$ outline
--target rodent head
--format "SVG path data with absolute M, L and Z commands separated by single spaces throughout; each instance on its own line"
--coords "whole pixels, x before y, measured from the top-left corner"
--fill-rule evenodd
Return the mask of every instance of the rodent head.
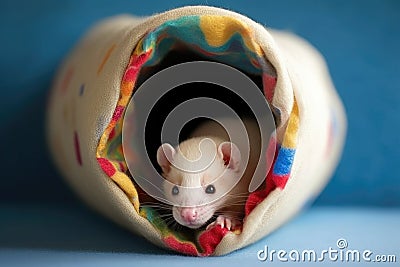
M 157 161 L 162 169 L 163 176 L 166 180 L 163 190 L 165 198 L 174 204 L 172 210 L 174 219 L 180 224 L 190 228 L 198 228 L 204 225 L 225 202 L 231 188 L 232 183 L 240 174 L 240 153 L 235 144 L 228 142 L 217 141 L 213 148 L 209 147 L 200 151 L 199 146 L 202 138 L 193 138 L 183 142 L 179 145 L 179 149 L 176 149 L 169 144 L 162 144 L 157 151 Z M 212 157 L 214 160 L 204 169 L 197 172 L 185 171 L 185 162 L 198 159 L 200 157 Z

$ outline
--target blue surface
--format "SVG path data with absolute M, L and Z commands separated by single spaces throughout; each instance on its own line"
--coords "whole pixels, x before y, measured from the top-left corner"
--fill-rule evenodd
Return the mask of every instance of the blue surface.
M 257 263 L 261 266 L 287 266 L 288 263 L 280 262 L 276 259 L 271 263 L 268 258 L 264 263 L 257 259 L 257 252 L 267 246 L 270 252 L 273 249 L 290 251 L 295 249 L 301 252 L 305 250 L 315 250 L 317 254 L 326 248 L 338 249 L 336 243 L 338 239 L 344 238 L 348 244 L 347 249 L 363 251 L 367 249 L 372 251 L 374 255 L 396 255 L 397 264 L 389 263 L 384 266 L 396 266 L 400 260 L 400 235 L 398 229 L 398 223 L 400 219 L 400 209 L 331 208 L 325 207 L 314 208 L 303 214 L 268 237 L 252 245 L 223 257 L 213 258 L 197 258 L 181 256 L 164 251 L 112 224 L 103 218 L 96 215 L 79 206 L 62 207 L 55 205 L 0 205 L 0 266 L 77 266 L 137 266 L 144 264 L 151 266 L 159 266 L 160 262 L 166 265 L 177 266 L 230 266 L 253 266 Z M 323 262 L 323 266 L 333 263 L 328 258 Z
M 155 0 L 148 2 L 121 0 L 108 1 L 102 0 L 66 0 L 62 1 L 42 0 L 32 1 L 26 0 L 12 1 L 0 1 L 0 91 L 2 95 L 0 99 L 0 137 L 2 141 L 0 203 L 0 266 L 110 266 L 137 266 L 142 263 L 159 265 L 160 261 L 186 267 L 194 264 L 226 266 L 248 266 L 257 263 L 256 254 L 265 244 L 275 249 L 325 249 L 329 246 L 334 247 L 337 239 L 343 237 L 349 241 L 349 248 L 369 249 L 382 254 L 396 254 L 399 262 L 400 180 L 399 148 L 400 112 L 400 56 L 398 50 L 400 46 L 400 1 L 315 1 L 302 1 L 288 0 L 274 1 L 256 0 L 250 1 L 175 1 Z M 316 206 L 275 233 L 256 244 L 222 258 L 197 259 L 170 254 L 129 233 L 82 207 L 61 179 L 51 163 L 45 146 L 44 131 L 45 100 L 55 71 L 62 58 L 92 24 L 105 17 L 123 13 L 149 15 L 185 4 L 206 4 L 220 6 L 240 12 L 270 27 L 292 31 L 306 38 L 320 50 L 326 58 L 334 81 L 347 109 L 349 124 L 348 137 L 342 160 L 331 182 L 316 202 Z M 271 263 L 259 263 L 264 266 Z

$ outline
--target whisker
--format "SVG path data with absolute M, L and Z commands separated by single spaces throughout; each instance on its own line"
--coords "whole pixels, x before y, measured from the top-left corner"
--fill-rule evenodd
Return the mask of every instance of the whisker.
M 160 207 L 156 205 L 142 205 L 141 207 L 153 208 L 163 210 L 170 210 L 173 208 L 169 207 Z

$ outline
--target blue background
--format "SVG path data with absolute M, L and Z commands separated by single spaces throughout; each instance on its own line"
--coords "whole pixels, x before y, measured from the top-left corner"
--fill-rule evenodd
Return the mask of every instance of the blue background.
M 267 26 L 294 32 L 305 38 L 318 48 L 326 58 L 335 84 L 347 110 L 349 124 L 347 141 L 342 160 L 331 182 L 317 201 L 316 205 L 359 205 L 398 206 L 400 202 L 400 161 L 399 156 L 400 138 L 398 134 L 400 127 L 400 77 L 399 73 L 400 21 L 400 1 L 289 1 L 156 1 L 147 2 L 112 0 L 91 0 L 87 1 L 73 0 L 57 1 L 47 0 L 0 1 L 0 45 L 0 84 L 1 92 L 0 107 L 1 137 L 1 179 L 0 202 L 44 202 L 73 202 L 73 197 L 50 162 L 44 138 L 44 123 L 45 101 L 55 71 L 63 57 L 93 23 L 105 17 L 123 13 L 149 15 L 187 4 L 207 4 L 227 8 L 242 13 Z
M 333 246 L 338 238 L 348 238 L 349 248 L 370 249 L 376 253 L 395 254 L 400 261 L 400 239 L 398 225 L 400 218 L 400 163 L 399 156 L 400 138 L 398 133 L 400 129 L 400 58 L 398 50 L 400 46 L 400 1 L 352 1 L 342 0 L 320 1 L 271 0 L 179 1 L 153 0 L 149 1 L 97 0 L 39 0 L 35 1 L 21 0 L 0 1 L 0 138 L 1 142 L 0 173 L 0 265 L 12 266 L 137 266 L 144 263 L 158 266 L 160 261 L 177 266 L 199 265 L 220 266 L 252 266 L 257 263 L 266 266 L 270 262 L 258 263 L 255 253 L 266 245 L 274 249 L 326 249 Z M 304 37 L 319 49 L 327 60 L 334 82 L 347 110 L 349 126 L 347 140 L 342 160 L 333 178 L 312 209 L 261 241 L 226 257 L 210 259 L 196 259 L 173 255 L 152 245 L 141 237 L 135 236 L 90 211 L 76 199 L 53 166 L 49 157 L 44 138 L 44 118 L 46 97 L 54 74 L 63 57 L 91 25 L 102 18 L 123 13 L 149 15 L 187 4 L 205 4 L 223 7 L 242 13 L 267 26 L 294 32 Z

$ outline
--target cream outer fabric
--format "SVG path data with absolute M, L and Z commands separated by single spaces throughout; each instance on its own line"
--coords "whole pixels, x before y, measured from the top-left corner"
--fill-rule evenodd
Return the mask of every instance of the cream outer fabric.
M 48 140 L 53 157 L 61 172 L 71 186 L 86 203 L 120 225 L 146 238 L 155 244 L 164 247 L 159 234 L 147 220 L 137 214 L 124 192 L 102 171 L 96 159 L 96 149 L 100 137 L 111 118 L 118 99 L 120 83 L 132 51 L 138 41 L 148 30 L 153 29 L 168 20 L 175 19 L 185 15 L 209 14 L 231 16 L 241 20 L 255 30 L 255 41 L 259 43 L 268 59 L 276 69 L 278 78 L 273 102 L 280 104 L 283 122 L 287 121 L 295 96 L 298 105 L 300 121 L 297 149 L 290 178 L 284 190 L 275 190 L 261 203 L 252 212 L 246 219 L 242 233 L 238 235 L 231 233 L 227 234 L 215 250 L 215 255 L 223 255 L 256 241 L 270 233 L 300 211 L 306 203 L 318 195 L 327 182 L 338 162 L 345 138 L 346 124 L 345 111 L 333 86 L 323 58 L 311 45 L 294 34 L 266 29 L 248 18 L 237 13 L 218 8 L 202 6 L 190 6 L 173 10 L 146 18 L 127 16 L 119 16 L 104 21 L 92 28 L 65 59 L 55 79 L 49 102 L 47 124 Z M 74 151 L 74 131 L 77 128 L 81 129 L 79 142 L 82 166 L 76 161 Z M 326 154 L 332 115 L 336 122 L 336 133 L 328 157 Z M 108 49 L 115 46 L 106 64 L 102 67 L 101 62 Z M 83 81 L 85 85 L 85 94 L 79 98 L 75 97 Z M 69 71 L 73 73 L 70 80 L 65 81 Z M 283 134 L 281 130 L 278 134 L 278 139 Z

